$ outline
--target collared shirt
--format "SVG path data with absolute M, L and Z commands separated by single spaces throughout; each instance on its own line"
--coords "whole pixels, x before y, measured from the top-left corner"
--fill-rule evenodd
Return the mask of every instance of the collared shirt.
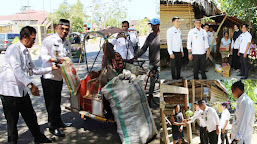
M 62 40 L 57 33 L 53 35 L 47 37 L 43 40 L 41 49 L 40 50 L 40 55 L 39 57 L 41 61 L 42 59 L 42 66 L 43 68 L 50 67 L 56 63 L 52 62 L 47 62 L 51 59 L 49 58 L 58 58 L 67 57 L 71 57 L 71 49 L 70 44 L 68 40 Z M 58 81 L 61 81 L 63 78 L 61 71 L 61 69 L 60 69 L 53 71 L 42 76 L 46 79 L 50 79 Z
M 167 48 L 168 52 L 170 55 L 174 53 L 172 52 L 183 52 L 182 40 L 181 35 L 181 31 L 173 26 L 174 27 L 169 28 L 167 31 Z
M 1 85 L 0 90 L 0 95 L 18 97 L 23 97 L 28 92 L 27 85 L 32 82 L 31 81 L 28 76 L 34 74 L 37 75 L 41 75 L 49 72 L 52 71 L 52 68 L 37 69 L 34 63 L 31 58 L 31 56 L 28 50 L 20 41 L 16 43 L 9 46 L 6 51 L 5 55 L 3 59 L 0 75 L 0 81 Z
M 152 33 L 154 32 L 150 33 L 146 39 L 144 44 L 141 49 L 137 52 L 136 57 L 140 57 L 143 53 L 144 54 L 148 47 L 149 47 L 149 56 L 150 64 L 153 66 L 160 66 L 160 34 L 155 35 Z
M 236 104 L 237 102 L 236 108 L 235 115 L 234 115 L 232 127 L 231 132 L 232 140 L 236 139 L 237 140 L 243 140 L 245 144 L 250 144 L 251 142 L 250 140 L 249 142 L 249 137 L 251 137 L 253 133 L 253 129 L 255 116 L 255 110 L 253 101 L 245 94 L 247 93 L 244 93 L 237 99 Z
M 230 117 L 230 111 L 229 113 L 228 109 L 224 109 L 221 115 L 220 123 L 219 124 L 220 128 L 223 129 L 227 120 L 229 121 Z M 228 127 L 227 125 L 225 129 L 226 129 L 227 131 Z
M 205 122 L 208 130 L 208 132 L 212 132 L 212 131 L 216 130 L 216 126 L 219 125 L 219 118 L 214 108 L 206 106 L 206 107 L 202 114 L 202 120 L 203 118 Z
M 126 40 L 124 37 L 117 38 L 119 39 L 114 38 L 111 43 L 114 45 L 116 45 L 116 52 L 117 52 L 121 55 L 123 59 L 127 59 L 128 60 L 133 58 L 134 56 L 134 48 L 133 48 L 135 45 L 137 41 L 136 36 L 133 32 L 127 32 L 128 36 L 129 35 Z
M 240 40 L 240 44 L 239 51 L 241 54 L 244 54 L 246 50 L 248 43 L 251 43 L 252 38 L 251 34 L 247 31 L 244 33 L 243 33 L 239 36 Z M 250 47 L 249 50 L 248 49 L 247 54 L 251 53 L 250 52 Z
M 209 48 L 208 40 L 206 31 L 201 28 L 200 31 L 196 28 L 194 28 L 190 30 L 188 34 L 187 45 L 187 49 L 188 49 L 192 50 L 192 54 L 199 54 L 201 55 L 206 53 L 207 48 Z
M 201 115 L 202 115 L 203 111 L 202 110 L 198 110 L 197 112 L 197 110 L 193 113 L 195 114 L 191 117 L 191 121 L 188 122 L 191 123 L 193 122 L 197 119 L 199 119 L 200 123 L 201 128 L 202 127 L 206 127 L 206 124 L 204 120 Z
M 208 44 L 211 45 L 216 33 L 215 31 L 210 32 L 210 31 L 207 32 L 208 38 Z M 216 45 L 216 40 L 214 40 L 214 44 L 212 45 Z

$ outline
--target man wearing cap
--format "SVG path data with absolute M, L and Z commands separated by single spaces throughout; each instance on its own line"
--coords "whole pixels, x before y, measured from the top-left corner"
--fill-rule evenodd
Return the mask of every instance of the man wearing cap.
M 194 113 L 193 117 L 189 118 L 187 121 L 187 123 L 191 123 L 195 121 L 197 118 L 200 122 L 200 138 L 201 144 L 208 144 L 208 134 L 205 121 L 204 120 L 202 117 L 203 112 L 200 108 L 198 102 L 195 102 L 194 105 L 196 111 Z
M 201 28 L 201 23 L 200 19 L 198 19 L 194 21 L 195 28 L 191 29 L 188 34 L 187 45 L 187 47 L 189 55 L 189 60 L 193 60 L 194 78 L 195 79 L 199 79 L 198 74 L 200 69 L 201 73 L 202 79 L 207 79 L 207 77 L 205 73 L 206 55 L 209 56 L 209 47 L 207 35 L 205 31 Z
M 134 56 L 134 50 L 133 48 L 136 43 L 137 43 L 137 39 L 135 34 L 133 32 L 129 32 L 128 30 L 129 26 L 129 22 L 127 21 L 123 21 L 122 24 L 122 30 L 124 30 L 124 32 L 118 34 L 116 38 L 113 39 L 111 43 L 114 45 L 116 45 L 116 52 L 117 52 L 121 55 L 123 60 L 126 61 L 127 61 L 133 58 Z
M 71 124 L 65 124 L 61 119 L 61 110 L 60 106 L 61 100 L 61 93 L 63 85 L 63 77 L 61 72 L 61 68 L 59 70 L 46 74 L 41 77 L 41 82 L 42 84 L 45 101 L 46 107 L 48 114 L 48 123 L 50 132 L 55 135 L 62 137 L 66 135 L 58 128 L 69 126 Z M 56 29 L 57 33 L 53 35 L 46 37 L 43 41 L 42 46 L 40 50 L 40 57 L 39 57 L 42 61 L 42 67 L 45 68 L 50 67 L 56 64 L 56 63 L 60 63 L 60 64 L 64 61 L 62 57 L 69 57 L 71 56 L 70 49 L 70 45 L 68 41 L 66 38 L 69 32 L 70 28 L 70 23 L 69 21 L 64 19 L 60 19 L 59 23 Z
M 239 47 L 238 56 L 240 56 L 241 69 L 240 70 L 241 74 L 238 76 L 244 76 L 240 79 L 246 79 L 248 78 L 249 64 L 248 56 L 250 52 L 250 48 L 252 37 L 250 33 L 248 31 L 248 24 L 242 24 L 242 28 L 241 28 L 243 33 L 240 36 L 240 43 Z
M 255 110 L 253 101 L 247 95 L 244 91 L 244 83 L 243 85 L 242 81 L 238 81 L 234 83 L 233 83 L 231 87 L 232 92 L 233 96 L 237 99 L 236 104 L 236 108 L 231 131 L 231 140 L 237 144 L 251 144 L 251 140 L 254 129 L 253 129 L 255 117 Z
M 146 39 L 144 44 L 140 50 L 137 53 L 133 59 L 133 60 L 136 59 L 145 53 L 148 48 L 149 48 L 149 58 L 151 69 L 157 70 L 160 65 L 160 30 L 159 28 L 160 24 L 160 20 L 156 18 L 153 18 L 150 23 L 151 24 L 152 30 L 153 32 L 150 33 Z M 148 100 L 148 101 L 151 106 L 151 99 L 153 96 L 154 87 L 155 83 L 155 77 L 151 77 L 150 82 L 150 92 Z
M 203 110 L 203 113 L 201 115 L 202 119 L 204 119 L 204 121 L 205 121 L 208 133 L 208 140 L 210 144 L 217 144 L 218 142 L 219 126 L 219 118 L 214 108 L 207 106 L 204 100 L 199 100 L 198 103 L 201 110 Z
M 35 65 L 28 50 L 30 48 L 34 45 L 36 37 L 36 31 L 33 27 L 27 26 L 21 29 L 20 34 L 20 41 L 17 42 L 9 46 L 2 61 L 1 60 L 2 65 L 0 73 L 0 84 L 1 82 L 0 91 L 0 96 L 2 103 L 5 117 L 7 121 L 8 142 L 12 144 L 17 144 L 18 140 L 18 136 L 17 125 L 19 118 L 19 113 L 22 116 L 31 133 L 34 138 L 35 143 L 52 143 L 40 130 L 37 120 L 37 116 L 33 108 L 30 97 L 27 91 L 31 91 L 32 95 L 39 96 L 39 91 L 37 86 L 30 80 L 29 76 L 36 75 L 41 75 L 58 69 L 55 65 L 47 68 L 42 68 L 38 69 Z
M 184 55 L 182 43 L 181 32 L 179 29 L 180 21 L 179 17 L 173 17 L 172 19 L 173 27 L 169 28 L 167 31 L 167 49 L 170 56 L 171 68 L 172 79 L 182 79 L 180 75 L 181 67 L 182 63 L 181 60 Z

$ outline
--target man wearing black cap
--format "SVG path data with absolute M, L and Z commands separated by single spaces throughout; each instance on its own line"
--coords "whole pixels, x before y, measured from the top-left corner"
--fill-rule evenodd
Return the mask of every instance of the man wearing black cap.
M 205 121 L 208 133 L 208 139 L 210 144 L 217 144 L 218 142 L 219 126 L 219 118 L 214 108 L 207 106 L 204 100 L 199 100 L 198 103 L 201 110 L 203 110 L 202 116 L 201 114 L 203 120 Z
M 207 77 L 205 73 L 206 57 L 206 56 L 208 57 L 210 52 L 209 51 L 209 47 L 207 33 L 201 27 L 201 23 L 200 19 L 196 19 L 194 23 L 195 27 L 196 28 L 191 29 L 188 34 L 187 45 L 187 47 L 189 55 L 187 56 L 190 58 L 188 59 L 193 61 L 194 77 L 194 79 L 199 79 L 198 74 L 200 69 L 201 73 L 202 79 L 207 79 Z
M 195 102 L 194 105 L 196 111 L 195 111 L 193 116 L 187 120 L 187 123 L 191 123 L 195 121 L 197 119 L 199 119 L 200 123 L 200 138 L 201 144 L 208 144 L 208 134 L 205 121 L 204 120 L 201 115 L 202 115 L 203 111 L 200 108 L 198 102 Z
M 48 123 L 50 132 L 55 135 L 62 137 L 66 135 L 58 128 L 69 126 L 70 124 L 66 124 L 62 121 L 60 116 L 61 114 L 61 110 L 60 106 L 61 100 L 61 93 L 63 85 L 63 77 L 61 72 L 61 68 L 59 70 L 46 74 L 41 77 L 41 82 L 42 84 L 45 101 L 46 107 L 48 114 Z M 70 45 L 68 41 L 66 38 L 69 32 L 70 28 L 70 24 L 69 20 L 61 19 L 60 20 L 58 25 L 56 28 L 57 33 L 51 36 L 46 37 L 43 41 L 42 46 L 40 50 L 40 57 L 39 57 L 42 61 L 42 67 L 52 67 L 50 66 L 57 64 L 55 63 L 60 63 L 60 65 L 63 61 L 63 57 L 69 57 L 71 56 L 70 49 Z
M 254 130 L 253 128 L 254 124 L 255 116 L 255 110 L 253 101 L 247 95 L 244 91 L 244 84 L 241 82 L 243 81 L 238 81 L 234 83 L 233 83 L 231 87 L 232 92 L 233 96 L 237 99 L 236 104 L 236 109 L 235 114 L 233 118 L 233 122 L 231 132 L 231 140 L 236 143 L 239 144 L 251 144 L 252 135 Z

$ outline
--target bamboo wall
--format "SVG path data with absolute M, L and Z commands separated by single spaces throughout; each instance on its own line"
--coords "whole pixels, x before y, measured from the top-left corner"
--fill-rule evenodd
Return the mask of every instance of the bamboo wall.
M 186 45 L 188 31 L 194 27 L 193 22 L 195 15 L 193 10 L 193 6 L 192 6 L 189 4 L 173 4 L 175 5 L 169 4 L 170 5 L 165 4 L 161 4 L 160 7 L 160 22 L 161 20 L 160 28 L 161 44 L 161 48 L 167 48 L 167 46 L 166 33 L 169 28 L 172 27 L 172 18 L 176 16 L 180 18 L 180 28 L 182 35 L 183 46 L 185 47 Z

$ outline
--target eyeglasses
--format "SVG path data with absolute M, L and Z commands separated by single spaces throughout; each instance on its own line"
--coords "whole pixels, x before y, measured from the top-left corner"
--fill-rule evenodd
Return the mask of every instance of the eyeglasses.
M 62 28 L 58 28 L 63 31 L 65 30 L 69 32 L 70 29 L 69 28 L 65 28 L 61 27 Z
M 121 26 L 124 27 L 129 27 L 127 26 Z

